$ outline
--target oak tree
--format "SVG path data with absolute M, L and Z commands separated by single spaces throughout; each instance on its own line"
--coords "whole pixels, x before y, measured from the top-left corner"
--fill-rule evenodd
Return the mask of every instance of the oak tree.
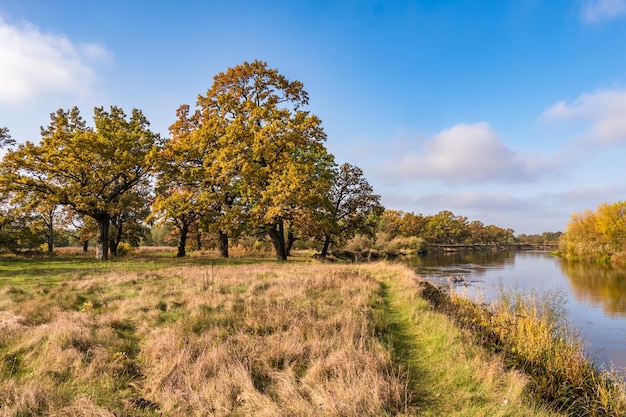
M 156 198 L 152 208 L 151 219 L 172 224 L 178 229 L 179 233 L 177 256 L 181 257 L 186 255 L 186 242 L 191 226 L 196 225 L 199 237 L 201 223 L 220 235 L 220 252 L 223 257 L 228 257 L 228 233 L 234 230 L 231 226 L 234 222 L 232 213 L 236 213 L 234 191 L 229 187 L 231 183 L 229 178 L 214 175 L 211 171 L 216 155 L 217 137 L 224 132 L 210 115 L 197 110 L 190 114 L 190 106 L 182 105 L 177 111 L 177 120 L 170 128 L 171 137 L 158 155 L 156 191 Z
M 308 102 L 308 96 L 301 82 L 289 80 L 275 69 L 268 68 L 267 63 L 259 61 L 241 64 L 215 76 L 213 85 L 205 95 L 198 98 L 198 104 L 204 123 L 219 130 L 216 141 L 211 165 L 206 167 L 209 175 L 234 194 L 230 196 L 236 203 L 237 210 L 250 228 L 260 228 L 268 234 L 273 244 L 278 260 L 286 260 L 287 256 L 285 224 L 297 222 L 300 213 L 322 203 L 320 197 L 328 187 L 329 171 L 332 166 L 332 158 L 323 145 L 326 137 L 319 118 L 302 109 Z
M 145 183 L 151 168 L 149 156 L 160 143 L 159 135 L 150 131 L 148 121 L 140 110 L 133 109 L 130 117 L 126 116 L 121 108 L 112 106 L 108 112 L 101 107 L 94 108 L 94 126 L 89 128 L 76 107 L 70 110 L 61 109 L 51 115 L 50 126 L 41 129 L 42 139 L 39 145 L 28 142 L 7 153 L 2 164 L 3 176 L 6 184 L 18 193 L 35 193 L 48 203 L 70 206 L 75 212 L 93 218 L 98 226 L 96 250 L 96 260 L 108 260 L 110 220 L 123 196 Z
M 335 168 L 331 185 L 326 196 L 325 205 L 318 222 L 323 236 L 323 247 L 320 255 L 325 258 L 331 243 L 344 242 L 351 239 L 358 233 L 366 235 L 374 235 L 377 220 L 385 210 L 380 203 L 380 196 L 373 193 L 373 188 L 365 178 L 361 168 L 345 163 Z

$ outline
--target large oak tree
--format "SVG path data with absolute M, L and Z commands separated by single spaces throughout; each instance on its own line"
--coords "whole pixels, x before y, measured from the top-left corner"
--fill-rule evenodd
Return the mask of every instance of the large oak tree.
M 177 121 L 172 128 L 172 148 L 184 149 L 189 155 L 197 155 L 196 164 L 183 166 L 183 172 L 200 172 L 204 180 L 192 188 L 203 201 L 212 203 L 213 223 L 217 224 L 221 237 L 245 225 L 251 230 L 263 230 L 271 238 L 278 260 L 286 260 L 285 226 L 296 224 L 301 212 L 322 203 L 321 197 L 328 186 L 332 157 L 323 146 L 326 136 L 317 117 L 302 109 L 309 101 L 301 82 L 288 80 L 275 69 L 270 69 L 264 61 L 241 64 L 215 76 L 213 85 L 204 96 L 198 96 L 196 111 L 190 116 L 188 106 L 180 107 Z M 189 192 L 189 186 L 185 184 L 184 192 Z
M 112 106 L 109 112 L 100 107 L 94 109 L 94 127 L 88 127 L 76 107 L 67 111 L 61 109 L 51 115 L 51 124 L 41 130 L 42 139 L 39 145 L 28 142 L 7 153 L 2 163 L 3 177 L 6 186 L 18 193 L 30 194 L 34 193 L 49 204 L 69 205 L 75 212 L 93 218 L 98 226 L 96 250 L 96 259 L 108 260 L 109 228 L 111 217 L 119 212 L 120 198 L 138 187 L 145 187 L 151 168 L 150 155 L 160 142 L 159 135 L 149 130 L 149 123 L 140 110 L 134 109 L 129 118 L 120 107 Z

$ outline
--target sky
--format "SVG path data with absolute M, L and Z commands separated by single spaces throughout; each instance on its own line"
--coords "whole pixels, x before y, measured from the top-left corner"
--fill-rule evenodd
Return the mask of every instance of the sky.
M 326 145 L 338 164 L 347 162 L 361 168 L 386 208 L 430 215 L 446 210 L 467 218 L 529 234 L 563 231 L 572 214 L 626 198 L 626 0 L 390 0 L 208 1 L 110 0 L 103 2 L 76 0 L 0 0 L 0 127 L 7 127 L 16 141 L 40 142 L 40 126 L 48 126 L 50 113 L 78 106 L 84 118 L 90 120 L 95 106 L 121 106 L 129 115 L 132 108 L 142 109 L 154 130 L 166 138 L 178 106 L 194 102 L 211 87 L 213 76 L 245 61 L 262 60 L 291 80 L 301 80 L 310 98 L 307 110 L 320 117 L 328 137 Z

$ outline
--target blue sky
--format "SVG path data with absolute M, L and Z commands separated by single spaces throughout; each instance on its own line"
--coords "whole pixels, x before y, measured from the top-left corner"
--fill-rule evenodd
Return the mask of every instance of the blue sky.
M 524 233 L 564 230 L 571 214 L 626 198 L 626 0 L 358 1 L 166 1 L 0 0 L 0 126 L 6 126 L 17 141 L 40 141 L 39 127 L 48 124 L 50 112 L 78 105 L 84 117 L 90 119 L 94 105 L 142 109 L 155 130 L 166 136 L 179 104 L 191 104 L 210 87 L 214 75 L 244 61 L 263 60 L 289 78 L 302 81 L 310 97 L 309 110 L 321 118 L 328 136 L 327 145 L 338 161 L 360 166 L 387 208 L 429 215 L 443 210 Z

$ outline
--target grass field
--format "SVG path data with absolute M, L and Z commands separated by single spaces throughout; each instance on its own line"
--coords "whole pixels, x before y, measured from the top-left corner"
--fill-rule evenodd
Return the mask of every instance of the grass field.
M 529 379 L 516 371 L 506 371 L 501 361 L 467 342 L 471 339 L 421 297 L 411 270 L 390 264 L 332 265 L 306 261 L 278 264 L 260 259 L 223 261 L 194 257 L 183 261 L 160 255 L 98 263 L 81 257 L 22 259 L 0 258 L 0 416 L 8 416 L 316 416 L 488 416 L 553 416 L 525 395 Z

